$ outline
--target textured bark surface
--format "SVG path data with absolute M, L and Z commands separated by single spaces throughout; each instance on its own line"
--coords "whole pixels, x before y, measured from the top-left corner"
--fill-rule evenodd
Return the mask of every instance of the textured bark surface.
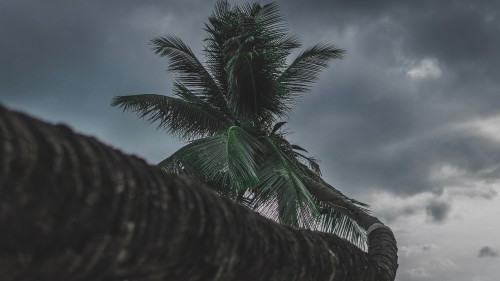
M 136 157 L 124 155 L 92 138 L 75 134 L 68 127 L 50 125 L 0 107 L 0 279 L 5 281 L 102 280 L 156 281 L 161 280 L 338 280 L 394 280 L 397 265 L 396 246 L 392 232 L 387 228 L 378 228 L 369 234 L 369 251 L 365 253 L 347 241 L 336 236 L 279 225 L 246 208 L 223 199 L 187 179 L 167 174 Z

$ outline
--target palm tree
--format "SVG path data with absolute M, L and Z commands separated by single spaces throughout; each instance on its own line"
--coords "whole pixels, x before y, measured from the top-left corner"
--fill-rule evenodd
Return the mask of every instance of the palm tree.
M 329 44 L 316 44 L 304 50 L 288 64 L 287 59 L 292 52 L 301 46 L 298 38 L 290 35 L 275 3 L 264 5 L 255 3 L 231 7 L 226 0 L 219 0 L 205 27 L 206 35 L 203 53 L 206 59 L 203 64 L 182 40 L 171 35 L 154 38 L 152 42 L 154 52 L 169 60 L 169 70 L 177 74 L 172 90 L 174 96 L 155 95 L 149 94 L 115 97 L 111 104 L 134 112 L 189 143 L 158 164 L 165 171 L 194 177 L 219 194 L 248 206 L 268 217 L 289 225 L 336 233 L 361 245 L 364 238 L 362 231 L 347 215 L 332 208 L 333 203 L 316 196 L 312 190 L 314 186 L 342 196 L 340 192 L 322 180 L 318 163 L 314 158 L 306 155 L 307 151 L 303 148 L 287 141 L 284 126 L 299 98 L 308 91 L 331 60 L 344 58 L 344 51 Z M 366 212 L 367 206 L 354 200 L 349 201 Z
M 197 281 L 223 280 L 282 281 L 286 280 L 375 281 L 394 281 L 397 268 L 397 247 L 392 231 L 370 215 L 359 213 L 354 218 L 368 233 L 369 247 L 367 253 L 335 235 L 285 226 L 273 222 L 240 205 L 220 197 L 192 180 L 166 173 L 137 157 L 125 155 L 93 138 L 76 134 L 66 126 L 48 124 L 25 115 L 7 110 L 0 105 L 0 230 L 0 276 L 3 281 L 59 280 L 90 281 L 147 281 L 174 280 Z M 336 207 L 357 214 L 357 208 L 338 197 Z

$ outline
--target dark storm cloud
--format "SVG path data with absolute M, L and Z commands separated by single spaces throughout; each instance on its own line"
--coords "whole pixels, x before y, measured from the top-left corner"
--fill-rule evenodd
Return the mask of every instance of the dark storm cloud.
M 401 194 L 413 194 L 426 190 L 439 192 L 444 184 L 449 183 L 432 177 L 445 165 L 456 167 L 472 178 L 499 179 L 500 150 L 498 142 L 480 134 L 472 128 L 453 127 L 466 121 L 470 113 L 453 111 L 446 113 L 447 102 L 436 102 L 434 98 L 417 102 L 415 97 L 404 97 L 395 93 L 386 97 L 371 99 L 370 94 L 383 92 L 389 93 L 378 85 L 385 85 L 381 79 L 380 83 L 369 83 L 374 86 L 371 90 L 365 85 L 358 85 L 354 82 L 345 87 L 339 87 L 340 91 L 331 96 L 322 95 L 323 103 L 319 105 L 313 102 L 305 101 L 297 116 L 299 120 L 294 122 L 302 131 L 298 142 L 311 142 L 311 147 L 321 149 L 313 150 L 326 166 L 323 170 L 333 173 L 332 180 L 356 188 L 376 187 L 389 190 Z M 303 118 L 308 111 L 316 113 L 310 118 Z
M 486 257 L 496 257 L 498 256 L 498 252 L 495 249 L 488 246 L 484 246 L 479 250 L 479 254 L 477 255 L 481 258 Z
M 157 153 L 175 145 L 161 133 L 155 133 L 154 128 L 147 128 L 143 121 L 136 121 L 132 114 L 122 114 L 120 110 L 109 107 L 112 96 L 140 93 L 168 93 L 171 85 L 171 78 L 165 71 L 166 67 L 165 60 L 157 57 L 150 50 L 149 39 L 170 32 L 183 37 L 188 44 L 199 43 L 203 32 L 201 28 L 204 19 L 212 10 L 212 3 L 187 1 L 26 1 L 0 1 L 0 78 L 0 102 L 12 107 L 24 110 L 49 120 L 69 123 L 78 130 L 97 135 L 108 142 L 115 143 L 129 151 L 139 152 L 154 162 L 160 160 L 167 152 Z
M 178 21 L 191 14 L 201 26 L 201 16 L 196 13 L 192 3 L 181 5 L 179 1 L 138 1 L 46 1 L 42 2 L 38 1 L 2 1 L 0 34 L 3 39 L 0 46 L 2 54 L 1 74 L 2 80 L 1 90 L 6 95 L 15 95 L 24 94 L 28 96 L 37 91 L 47 95 L 58 95 L 50 92 L 55 89 L 70 92 L 81 92 L 104 91 L 103 86 L 116 85 L 125 88 L 123 84 L 127 82 L 128 75 L 137 75 L 136 81 L 147 80 L 140 83 L 152 82 L 148 76 L 154 73 L 145 67 L 153 62 L 148 43 L 152 36 L 162 35 L 162 28 L 178 28 L 179 32 L 184 33 L 189 41 L 193 32 L 188 29 L 191 24 Z M 197 28 L 195 35 L 202 33 Z M 83 99 L 92 100 L 87 95 Z M 210 6 L 205 6 L 208 12 Z
M 447 202 L 434 200 L 436 201 L 431 201 L 426 207 L 426 213 L 429 217 L 432 222 L 439 223 L 443 222 L 447 217 L 449 213 L 450 209 L 450 205 Z
M 308 38 L 325 38 L 348 50 L 346 61 L 332 63 L 332 67 L 323 77 L 313 95 L 320 93 L 320 98 L 305 98 L 292 123 L 297 133 L 295 138 L 302 143 L 309 143 L 320 159 L 332 182 L 354 192 L 371 187 L 388 190 L 405 196 L 425 191 L 441 192 L 443 185 L 450 184 L 450 180 L 434 177 L 442 167 L 448 166 L 463 170 L 462 180 L 483 179 L 499 180 L 500 153 L 499 142 L 461 125 L 469 121 L 493 116 L 500 113 L 500 57 L 495 54 L 500 47 L 500 9 L 498 1 L 469 2 L 465 1 L 380 1 L 377 5 L 358 1 L 325 1 L 308 9 L 299 9 L 298 2 L 286 8 L 295 28 L 302 30 L 308 29 L 307 20 L 320 21 L 324 27 L 316 30 L 308 30 Z M 406 73 L 426 59 L 433 60 L 440 73 L 434 77 L 412 78 Z

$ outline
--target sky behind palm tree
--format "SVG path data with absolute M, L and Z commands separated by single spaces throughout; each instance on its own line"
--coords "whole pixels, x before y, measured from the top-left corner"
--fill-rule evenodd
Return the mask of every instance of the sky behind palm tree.
M 317 42 L 332 43 L 348 52 L 344 61 L 333 61 L 310 93 L 301 99 L 290 122 L 290 138 L 319 159 L 326 180 L 347 194 L 372 205 L 377 215 L 396 230 L 401 256 L 397 280 L 496 280 L 499 274 L 500 228 L 496 223 L 500 214 L 500 65 L 500 3 L 495 1 L 311 1 L 278 1 L 292 33 L 302 39 L 305 47 Z M 127 113 L 110 106 L 112 96 L 145 93 L 168 94 L 173 78 L 166 70 L 166 62 L 152 53 L 149 41 L 152 37 L 168 34 L 179 35 L 198 55 L 202 48 L 203 24 L 211 13 L 215 1 L 68 1 L 0 0 L 0 103 L 27 112 L 45 120 L 67 123 L 81 132 L 92 135 L 127 152 L 138 154 L 154 164 L 174 152 L 182 143 Z

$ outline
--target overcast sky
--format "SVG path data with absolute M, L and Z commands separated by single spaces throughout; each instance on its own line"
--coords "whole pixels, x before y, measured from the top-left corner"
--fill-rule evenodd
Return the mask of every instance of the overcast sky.
M 400 250 L 400 267 L 397 280 L 496 281 L 500 273 L 500 197 L 500 0 L 374 1 L 282 1 L 278 2 L 293 34 L 302 39 L 305 47 L 317 42 L 332 43 L 348 52 L 346 60 L 333 62 L 310 93 L 304 96 L 289 123 L 290 138 L 321 160 L 321 166 L 326 180 L 347 194 L 372 205 L 377 215 L 395 230 Z M 183 145 L 178 140 L 137 119 L 134 114 L 109 107 L 112 96 L 145 93 L 169 94 L 173 77 L 166 70 L 166 61 L 151 53 L 149 39 L 166 34 L 178 35 L 198 53 L 202 49 L 203 24 L 211 13 L 215 1 L 191 0 L 136 1 L 128 0 L 86 1 L 44 0 L 0 0 L 0 103 L 52 122 L 65 122 L 80 132 L 92 135 L 124 151 L 144 157 L 151 163 L 157 163 Z

